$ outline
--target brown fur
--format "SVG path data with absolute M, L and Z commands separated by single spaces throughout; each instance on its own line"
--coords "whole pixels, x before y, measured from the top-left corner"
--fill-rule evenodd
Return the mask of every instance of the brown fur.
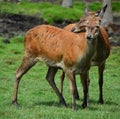
M 46 64 L 50 64 L 49 63 L 50 60 L 54 61 L 53 64 L 53 65 L 62 61 L 64 62 L 66 67 L 68 67 L 75 63 L 76 63 L 76 59 L 81 56 L 85 49 L 86 45 L 86 40 L 84 40 L 85 38 L 85 33 L 83 33 L 79 36 L 73 34 L 75 33 L 68 32 L 61 29 L 55 28 L 57 27 L 42 25 L 34 28 L 28 32 L 27 33 L 25 39 L 25 51 L 27 55 L 31 54 L 35 55 L 36 58 L 43 57 L 41 58 L 45 59 Z M 78 56 L 78 52 L 81 52 L 80 56 Z M 70 36 L 71 38 L 67 37 Z M 82 45 L 81 43 L 82 41 Z

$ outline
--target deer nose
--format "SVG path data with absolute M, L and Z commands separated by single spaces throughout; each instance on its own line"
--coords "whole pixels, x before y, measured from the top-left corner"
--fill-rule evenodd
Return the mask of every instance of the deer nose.
M 89 34 L 87 36 L 88 41 L 89 40 L 93 37 Z

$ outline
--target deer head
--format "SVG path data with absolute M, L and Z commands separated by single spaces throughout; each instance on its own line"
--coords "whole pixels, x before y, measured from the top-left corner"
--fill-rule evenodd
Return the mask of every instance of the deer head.
M 86 31 L 86 38 L 89 40 L 94 38 L 92 37 L 96 37 L 97 36 L 99 32 L 99 28 L 101 21 L 102 18 L 106 10 L 107 6 L 106 4 L 102 9 L 96 12 L 88 12 L 88 7 L 85 7 L 85 14 L 75 26 L 76 27 L 74 27 L 70 30 L 75 33 L 77 33 L 81 32 Z

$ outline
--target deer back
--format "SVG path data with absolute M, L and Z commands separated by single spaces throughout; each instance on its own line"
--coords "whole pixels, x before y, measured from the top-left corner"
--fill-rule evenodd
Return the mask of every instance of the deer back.
M 108 35 L 104 27 L 100 27 L 99 30 L 100 31 L 99 34 L 98 41 L 99 41 L 97 45 L 97 49 L 95 54 L 93 58 L 94 61 L 98 62 L 98 63 L 103 61 L 104 62 L 109 55 L 110 53 L 110 44 Z
M 86 51 L 87 47 L 87 40 L 85 37 L 85 33 L 82 33 L 80 36 L 68 31 L 64 30 L 48 25 L 40 25 L 30 30 L 26 33 L 25 40 L 25 54 L 29 56 L 32 56 L 38 59 L 42 59 L 46 64 L 54 66 L 59 66 L 63 68 L 63 65 L 65 65 L 68 67 L 72 65 L 73 65 L 77 64 Z

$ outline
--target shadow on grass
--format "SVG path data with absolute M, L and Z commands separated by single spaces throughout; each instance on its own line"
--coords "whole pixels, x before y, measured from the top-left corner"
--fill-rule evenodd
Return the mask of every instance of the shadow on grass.
M 88 101 L 90 102 L 87 108 L 92 111 L 99 110 L 101 110 L 101 106 L 103 111 L 104 111 L 104 109 L 110 112 L 116 111 L 114 112 L 120 112 L 120 108 L 119 107 L 120 105 L 116 102 L 109 101 L 105 101 L 104 104 L 101 104 L 97 102 L 99 101 L 92 100 Z M 110 107 L 110 108 L 106 108 L 106 107 Z M 99 109 L 99 107 L 100 107 L 100 108 Z M 112 107 L 113 108 L 111 108 L 111 107 Z
M 35 101 L 34 106 L 39 106 L 37 105 L 41 106 L 39 105 L 50 106 L 61 107 L 65 107 L 63 106 L 58 102 L 52 101 L 47 102 L 46 100 L 45 102 L 43 101 L 41 102 L 36 102 Z
M 80 100 L 81 103 L 76 105 L 77 110 L 85 110 L 94 111 L 98 110 L 98 111 L 102 109 L 103 112 L 104 110 L 104 109 L 110 112 L 117 111 L 115 112 L 119 112 L 120 111 L 119 106 L 119 104 L 117 102 L 107 101 L 103 104 L 99 104 L 96 100 L 90 100 L 88 104 L 88 107 L 84 109 L 83 109 L 81 105 L 82 105 L 82 103 Z M 18 109 L 25 107 L 28 108 L 32 108 L 36 106 L 43 106 L 54 107 L 61 108 L 72 109 L 72 104 L 71 103 L 67 103 L 67 107 L 63 106 L 57 101 L 40 101 L 42 102 L 38 101 L 39 102 L 33 102 L 33 103 L 29 105 L 28 103 L 26 106 L 26 103 L 21 104 L 17 106 L 15 106 L 17 110 Z M 105 108 L 107 107 L 106 106 L 109 107 L 111 108 Z M 112 109 L 111 106 L 113 107 Z
M 97 103 L 99 102 L 95 100 L 89 100 L 89 103 L 92 104 L 104 105 L 115 106 L 119 105 L 117 102 L 107 101 L 104 102 L 104 104 Z
M 119 106 L 119 103 L 111 101 L 105 101 L 104 104 L 99 104 L 98 101 L 99 100 L 94 100 L 90 99 L 88 105 L 89 108 L 89 105 L 98 104 L 96 105 L 100 105 L 103 106 L 101 105 L 105 106 L 103 105 L 114 106 Z M 46 102 L 48 101 L 41 101 L 43 102 L 38 102 L 34 103 L 35 107 L 37 105 L 42 105 L 51 106 L 55 106 L 62 107 L 62 106 L 59 102 L 55 101 L 57 102 L 53 101 Z M 76 105 L 80 108 L 83 108 L 81 107 L 83 99 L 79 99 L 81 100 L 77 100 L 77 102 L 80 101 L 81 103 L 79 106 L 78 104 Z M 67 107 L 71 107 L 72 104 L 71 103 L 67 103 Z
M 72 104 L 71 103 L 67 103 L 67 106 L 66 107 L 62 105 L 58 102 L 52 101 L 46 102 L 48 101 L 45 102 L 41 101 L 43 102 L 38 102 L 34 103 L 33 107 L 34 106 L 42 106 L 40 105 L 44 106 L 42 105 L 47 106 L 53 107 L 51 106 L 57 107 L 64 108 L 68 109 L 66 108 L 71 109 L 72 109 Z M 81 105 L 76 104 L 77 110 L 80 109 L 82 109 Z
M 106 100 L 105 105 L 118 106 L 119 104 L 117 102 L 107 101 Z

